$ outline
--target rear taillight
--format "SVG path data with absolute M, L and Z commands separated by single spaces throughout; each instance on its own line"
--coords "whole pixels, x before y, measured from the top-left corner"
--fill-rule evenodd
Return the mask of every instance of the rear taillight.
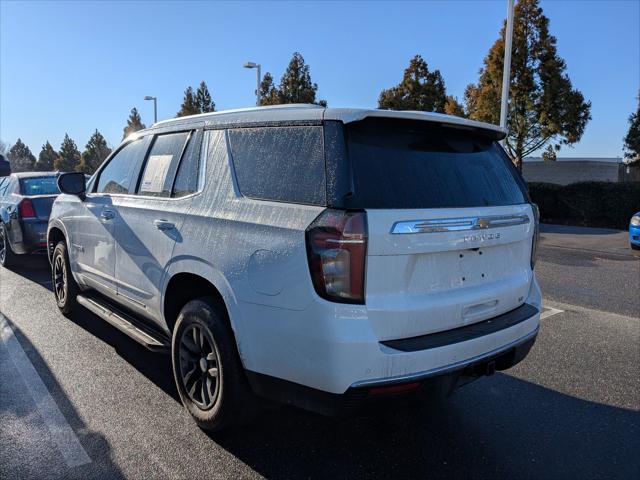
M 537 252 L 537 248 L 539 233 L 539 218 L 540 220 L 539 209 L 536 204 L 531 204 L 534 216 L 534 230 L 532 242 L 531 257 L 530 261 L 531 269 L 533 270 L 536 262 Z
M 310 271 L 314 287 L 318 295 L 328 300 L 338 302 L 364 304 L 365 274 L 365 267 L 367 244 L 367 222 L 366 213 L 361 211 L 348 211 L 327 209 L 321 213 L 307 229 L 306 233 L 307 251 Z
M 37 217 L 31 200 L 27 198 L 22 200 L 19 204 L 18 208 L 19 212 L 19 216 L 24 219 L 27 218 L 32 218 Z

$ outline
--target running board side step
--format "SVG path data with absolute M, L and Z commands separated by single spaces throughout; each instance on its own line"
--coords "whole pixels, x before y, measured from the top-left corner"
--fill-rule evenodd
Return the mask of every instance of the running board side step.
M 140 327 L 140 322 L 129 315 L 113 307 L 105 301 L 92 296 L 78 295 L 77 302 L 125 334 L 151 351 L 167 353 L 170 349 L 170 342 L 159 335 L 155 335 L 148 329 Z

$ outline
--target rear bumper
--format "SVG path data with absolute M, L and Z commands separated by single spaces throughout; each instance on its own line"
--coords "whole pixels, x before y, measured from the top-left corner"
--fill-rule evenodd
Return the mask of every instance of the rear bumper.
M 12 232 L 10 232 L 12 251 L 17 254 L 45 254 L 47 250 L 46 246 L 47 238 L 47 221 L 36 219 L 20 219 L 22 220 L 12 222 Z
M 452 330 L 435 335 L 451 336 L 450 341 L 442 342 L 442 338 L 428 348 L 403 348 L 391 341 L 380 341 L 372 329 L 365 306 L 332 304 L 325 301 L 314 302 L 304 311 L 293 311 L 240 302 L 243 320 L 251 323 L 236 322 L 235 326 L 240 352 L 245 370 L 333 394 L 344 394 L 352 389 L 416 381 L 465 369 L 469 366 L 503 354 L 535 338 L 540 322 L 541 299 L 540 290 L 534 276 L 527 298 L 522 300 L 532 308 L 525 317 L 505 322 L 498 331 L 493 328 L 482 329 L 480 322 L 470 329 L 481 329 L 478 335 Z M 499 323 L 497 317 L 486 323 Z M 414 338 L 397 342 L 414 342 Z
M 329 416 L 336 416 L 356 414 L 364 410 L 383 406 L 387 408 L 392 404 L 403 406 L 437 396 L 447 395 L 457 388 L 486 375 L 513 367 L 527 356 L 536 340 L 538 328 L 534 332 L 503 348 L 472 359 L 466 360 L 453 365 L 405 376 L 357 384 L 351 387 L 343 394 L 334 394 L 254 372 L 247 371 L 249 383 L 256 394 L 275 401 Z

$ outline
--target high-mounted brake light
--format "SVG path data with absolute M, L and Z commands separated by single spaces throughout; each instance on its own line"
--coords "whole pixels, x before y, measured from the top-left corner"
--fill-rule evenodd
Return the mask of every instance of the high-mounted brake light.
M 364 304 L 365 272 L 365 267 L 367 244 L 367 224 L 366 213 L 362 211 L 348 211 L 327 209 L 321 213 L 307 229 L 306 233 L 307 251 L 310 271 L 314 287 L 319 296 L 334 302 Z
M 532 242 L 531 257 L 530 261 L 531 269 L 533 270 L 536 262 L 537 252 L 537 248 L 539 233 L 539 221 L 540 217 L 538 205 L 532 203 L 531 206 L 533 211 L 534 217 L 534 230 Z
M 19 216 L 24 219 L 27 218 L 35 218 L 36 216 L 35 210 L 32 203 L 31 199 L 26 198 L 21 201 L 18 206 Z

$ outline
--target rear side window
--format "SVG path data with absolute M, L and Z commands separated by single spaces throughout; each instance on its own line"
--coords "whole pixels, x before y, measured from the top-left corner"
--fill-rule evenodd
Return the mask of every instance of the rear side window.
M 57 183 L 57 177 L 51 176 L 46 177 L 24 178 L 20 180 L 20 190 L 22 195 L 30 196 L 35 195 L 55 195 L 60 193 Z
M 190 132 L 180 132 L 178 133 L 165 134 L 156 136 L 148 156 L 140 184 L 138 193 L 142 195 L 165 197 L 170 197 L 177 169 L 186 144 L 190 136 Z
M 177 175 L 174 184 L 173 197 L 182 197 L 194 193 L 198 190 L 200 166 L 200 153 L 202 141 L 202 132 L 201 130 L 192 135 L 179 166 Z
M 146 151 L 146 147 L 149 143 L 144 139 L 140 139 L 126 145 L 114 156 L 100 173 L 96 190 L 99 193 L 104 193 L 125 194 L 134 189 L 140 167 L 140 162 Z
M 240 191 L 243 195 L 251 198 L 303 204 L 326 205 L 325 172 L 322 130 L 322 126 L 287 126 L 281 127 L 247 128 L 230 130 L 229 135 L 233 162 Z
M 455 208 L 509 205 L 526 203 L 526 195 L 508 158 L 494 140 L 473 131 L 452 128 L 419 122 L 370 119 L 346 126 L 348 155 L 353 179 L 353 192 L 345 203 L 352 208 Z

